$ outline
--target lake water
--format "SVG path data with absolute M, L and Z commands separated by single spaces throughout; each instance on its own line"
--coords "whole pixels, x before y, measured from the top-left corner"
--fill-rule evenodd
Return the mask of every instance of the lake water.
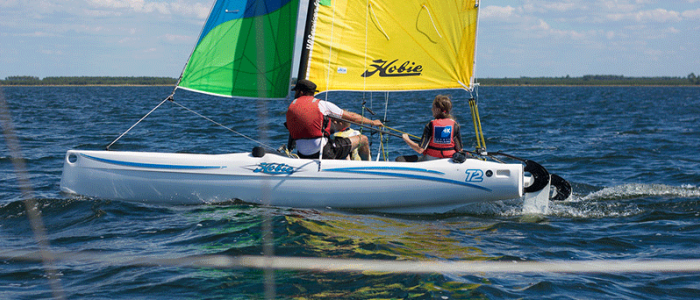
M 59 260 L 55 265 L 63 294 L 70 299 L 260 299 L 273 288 L 277 298 L 348 299 L 438 299 L 501 298 L 556 299 L 617 298 L 622 299 L 697 298 L 700 293 L 700 272 L 491 273 L 465 274 L 444 272 L 417 274 L 362 272 L 275 271 L 272 276 L 258 269 L 230 269 L 136 266 L 115 258 L 145 257 L 170 258 L 212 254 L 236 256 L 263 254 L 263 227 L 269 219 L 274 254 L 287 257 L 350 258 L 408 261 L 435 261 L 570 262 L 596 260 L 673 260 L 700 259 L 700 87 L 488 87 L 479 89 L 479 106 L 488 151 L 499 151 L 534 160 L 571 182 L 574 192 L 570 201 L 551 203 L 549 214 L 535 217 L 522 214 L 523 201 L 515 200 L 474 205 L 458 215 L 404 216 L 339 211 L 257 207 L 245 205 L 152 206 L 77 197 L 60 193 L 59 184 L 66 149 L 102 149 L 170 94 L 172 87 L 6 87 L 2 88 L 26 163 L 30 180 L 52 250 L 70 253 L 103 253 L 102 261 Z M 38 250 L 26 211 L 4 135 L 0 140 L 0 260 L 0 299 L 31 299 L 52 298 L 52 291 L 41 263 L 8 258 L 9 252 Z M 221 153 L 247 151 L 257 144 L 167 102 L 110 148 L 114 150 Z M 222 99 L 177 91 L 177 102 L 238 132 L 276 147 L 286 142 L 287 134 L 282 124 L 288 100 L 272 101 Z M 388 126 L 418 135 L 431 116 L 429 107 L 436 92 L 390 94 L 387 109 Z M 379 94 L 339 93 L 328 96 L 339 106 L 357 112 L 363 100 L 379 116 L 385 113 L 385 96 Z M 454 113 L 461 124 L 465 149 L 476 147 L 465 91 L 440 91 L 453 95 Z M 390 138 L 387 150 L 389 160 L 412 151 L 399 138 Z M 372 152 L 376 155 L 379 142 L 375 135 Z

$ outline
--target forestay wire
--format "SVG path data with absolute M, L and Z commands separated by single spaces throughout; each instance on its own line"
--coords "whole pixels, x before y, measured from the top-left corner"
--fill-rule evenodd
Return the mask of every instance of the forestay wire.
M 149 116 L 157 109 L 161 106 L 166 102 L 169 101 L 173 104 L 178 106 L 200 117 L 211 122 L 216 125 L 221 127 L 240 136 L 258 144 L 268 149 L 272 150 L 277 151 L 277 149 L 271 146 L 260 141 L 254 139 L 220 123 L 189 108 L 177 102 L 173 99 L 174 93 L 163 100 L 129 128 L 115 139 L 110 144 L 106 146 L 106 150 L 110 150 L 110 147 L 114 144 Z
M 168 100 L 172 100 L 173 94 L 171 94 L 171 95 L 162 101 L 155 107 L 135 123 L 128 129 L 119 136 L 108 145 L 106 146 L 106 150 L 110 150 L 109 148 L 129 132 L 152 113 Z
M 186 107 L 179 103 L 171 99 L 171 101 L 173 104 L 178 106 L 194 114 L 211 122 L 216 125 L 221 127 L 242 137 L 247 139 L 260 145 L 266 148 L 277 151 L 276 150 L 276 149 L 271 146 L 264 143 L 260 141 L 254 139 L 233 129 L 213 120 L 212 119 L 201 114 L 187 107 Z

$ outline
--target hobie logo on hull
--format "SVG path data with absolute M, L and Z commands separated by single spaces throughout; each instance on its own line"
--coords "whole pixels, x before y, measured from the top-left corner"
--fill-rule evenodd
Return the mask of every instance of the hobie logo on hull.
M 421 75 L 422 70 L 422 65 L 418 65 L 414 62 L 406 61 L 400 65 L 395 63 L 399 60 L 397 59 L 390 62 L 387 60 L 379 59 L 372 62 L 375 63 L 370 65 L 370 68 L 374 68 L 372 70 L 368 69 L 360 76 L 365 77 L 369 77 L 377 73 L 381 77 L 389 77 L 412 76 L 416 76 Z
M 257 168 L 252 171 L 256 173 L 277 174 L 291 174 L 294 172 L 294 168 L 291 166 L 285 164 L 275 163 L 260 163 Z

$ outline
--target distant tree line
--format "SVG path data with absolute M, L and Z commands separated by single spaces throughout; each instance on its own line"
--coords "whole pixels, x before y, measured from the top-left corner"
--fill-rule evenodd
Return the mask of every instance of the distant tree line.
M 478 82 L 484 86 L 515 85 L 560 85 L 564 86 L 613 85 L 633 86 L 638 85 L 681 86 L 700 85 L 700 77 L 691 72 L 687 77 L 626 77 L 622 75 L 587 75 L 580 77 L 535 77 L 503 78 L 478 78 Z M 10 76 L 0 81 L 0 85 L 11 86 L 40 86 L 81 85 L 173 85 L 177 84 L 177 79 L 168 77 L 89 77 L 85 76 L 75 77 L 46 77 L 42 79 L 31 76 Z
M 89 77 L 85 76 L 73 77 L 46 77 L 42 79 L 31 76 L 10 76 L 5 78 L 5 80 L 0 80 L 0 85 L 15 85 L 38 86 L 77 85 L 174 85 L 178 82 L 176 78 L 164 77 Z
M 586 86 L 591 85 L 595 86 L 616 85 L 630 86 L 643 85 L 674 86 L 679 86 L 700 85 L 700 77 L 693 73 L 685 77 L 626 77 L 622 75 L 587 75 L 580 77 L 571 77 L 567 75 L 566 77 L 531 77 L 509 78 L 480 78 L 476 81 L 485 86 L 504 85 L 555 85 L 578 86 Z

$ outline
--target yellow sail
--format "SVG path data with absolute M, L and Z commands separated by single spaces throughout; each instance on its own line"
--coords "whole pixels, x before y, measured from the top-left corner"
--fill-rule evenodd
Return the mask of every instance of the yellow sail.
M 312 34 L 313 40 L 306 45 L 309 55 L 305 77 L 317 84 L 319 90 L 388 91 L 471 88 L 473 74 L 478 12 L 478 0 L 457 1 L 447 0 L 334 0 L 322 1 L 318 7 Z

